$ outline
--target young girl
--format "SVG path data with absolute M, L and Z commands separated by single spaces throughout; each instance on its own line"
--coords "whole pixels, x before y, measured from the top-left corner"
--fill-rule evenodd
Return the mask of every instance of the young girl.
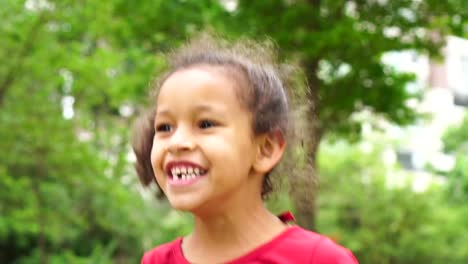
M 144 185 L 155 181 L 174 209 L 191 212 L 194 217 L 193 232 L 187 236 L 159 246 L 146 253 L 142 260 L 142 264 L 169 263 L 173 264 L 192 263 L 298 263 L 358 263 L 349 251 L 323 236 L 286 223 L 287 218 L 274 216 L 264 206 L 263 199 L 271 190 L 270 173 L 279 162 L 285 150 L 289 115 L 284 76 L 274 62 L 269 49 L 247 41 L 231 45 L 205 36 L 180 49 L 172 56 L 169 71 L 156 87 L 155 107 L 137 127 L 133 145 L 137 160 L 137 171 Z

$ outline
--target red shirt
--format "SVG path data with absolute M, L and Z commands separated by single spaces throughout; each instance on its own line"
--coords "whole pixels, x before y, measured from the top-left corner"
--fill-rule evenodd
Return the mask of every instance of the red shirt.
M 284 231 L 272 240 L 260 246 L 247 254 L 228 262 L 230 264 L 258 264 L 262 263 L 277 264 L 301 263 L 308 264 L 357 264 L 358 262 L 349 250 L 335 243 L 326 237 L 310 231 L 305 230 L 297 226 L 292 226 Z M 181 247 L 182 238 L 179 238 L 174 241 L 161 245 L 146 253 L 143 257 L 141 264 L 190 264 L 183 255 Z

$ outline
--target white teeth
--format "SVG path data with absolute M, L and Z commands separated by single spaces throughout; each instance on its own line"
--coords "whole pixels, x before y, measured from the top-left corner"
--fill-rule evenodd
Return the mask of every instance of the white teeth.
M 180 181 L 194 179 L 199 176 L 206 173 L 206 170 L 201 169 L 196 167 L 184 167 L 180 166 L 182 167 L 175 167 L 171 168 L 170 172 L 172 176 L 172 178 L 176 181 Z

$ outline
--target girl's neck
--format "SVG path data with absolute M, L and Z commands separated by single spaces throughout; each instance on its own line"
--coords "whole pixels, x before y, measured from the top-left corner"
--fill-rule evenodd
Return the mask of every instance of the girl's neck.
M 257 247 L 269 241 L 286 229 L 286 225 L 282 223 L 279 219 L 268 211 L 261 201 L 256 203 L 247 202 L 240 208 L 232 208 L 226 212 L 208 217 L 203 217 L 195 216 L 195 223 L 193 233 L 184 239 L 182 248 L 187 259 L 193 262 L 197 263 L 201 261 L 204 263 L 216 262 L 218 263 L 227 261 L 247 253 Z

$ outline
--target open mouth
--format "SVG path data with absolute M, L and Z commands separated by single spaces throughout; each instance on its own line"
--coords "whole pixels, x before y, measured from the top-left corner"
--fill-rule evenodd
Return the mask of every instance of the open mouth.
M 196 164 L 189 162 L 171 162 L 166 165 L 166 172 L 171 181 L 176 182 L 190 182 L 199 178 L 207 174 L 207 170 Z

